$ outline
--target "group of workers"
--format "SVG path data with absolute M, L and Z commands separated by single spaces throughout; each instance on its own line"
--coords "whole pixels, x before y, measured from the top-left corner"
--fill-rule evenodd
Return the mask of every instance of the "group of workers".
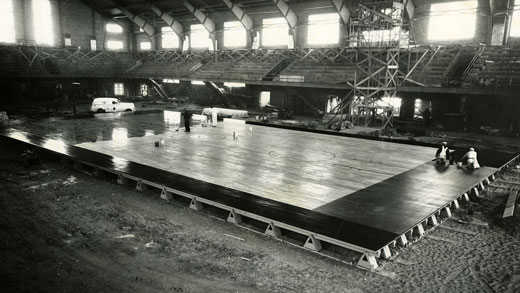
M 449 148 L 447 142 L 443 142 L 438 148 L 435 156 L 437 164 L 441 164 L 445 165 L 449 161 L 451 165 L 453 161 L 452 153 Z M 463 163 L 468 169 L 476 169 L 480 168 L 477 158 L 477 153 L 474 148 L 470 148 L 468 152 L 462 157 L 458 166 L 462 167 Z
M 186 132 L 190 132 L 190 122 L 192 115 L 192 113 L 185 107 L 182 113 L 184 118 L 185 133 Z M 217 112 L 212 105 L 211 109 L 212 107 L 211 117 L 212 127 L 216 127 L 217 125 L 218 115 L 217 117 Z

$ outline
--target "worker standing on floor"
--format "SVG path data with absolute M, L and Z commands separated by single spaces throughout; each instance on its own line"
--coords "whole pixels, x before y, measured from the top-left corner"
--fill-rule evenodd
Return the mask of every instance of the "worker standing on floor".
M 192 113 L 189 112 L 185 106 L 183 113 L 185 126 L 185 132 L 190 132 L 190 122 L 192 114 Z
M 212 127 L 216 127 L 217 126 L 217 122 L 218 118 L 216 109 L 212 106 L 211 107 L 211 113 Z

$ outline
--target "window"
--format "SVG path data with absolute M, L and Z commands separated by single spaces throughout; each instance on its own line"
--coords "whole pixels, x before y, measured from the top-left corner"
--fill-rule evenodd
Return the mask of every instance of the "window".
M 95 36 L 91 36 L 90 39 L 90 49 L 94 51 L 97 50 L 97 42 Z
M 123 31 L 122 27 L 120 25 L 111 23 L 107 23 L 106 26 L 106 31 L 112 33 L 122 33 Z
M 12 5 L 12 0 L 0 0 L 0 42 L 15 43 L 15 34 L 14 21 Z
M 311 45 L 316 45 L 337 44 L 339 41 L 339 35 L 340 21 L 338 13 L 331 13 L 329 14 L 325 14 L 309 15 L 308 20 L 308 26 L 307 43 Z
M 247 43 L 247 38 L 246 31 L 242 24 L 238 21 L 233 22 L 224 22 L 224 47 L 245 47 Z
M 208 31 L 206 29 L 202 24 L 198 24 L 196 25 L 191 25 L 190 30 L 191 48 L 208 48 L 212 46 L 210 46 L 211 40 L 209 37 Z
M 150 50 L 151 48 L 151 42 L 140 42 L 140 49 L 143 50 Z
M 204 85 L 206 84 L 202 81 L 194 80 L 190 82 L 192 83 L 190 84 L 195 85 Z
M 163 83 L 169 83 L 178 84 L 179 82 L 179 80 L 177 79 L 163 79 Z
M 122 83 L 114 83 L 114 95 L 116 96 L 120 96 L 124 95 L 124 84 Z
M 146 84 L 141 84 L 141 95 L 144 96 L 148 96 L 148 85 Z
M 263 107 L 269 104 L 270 102 L 270 92 L 265 91 L 261 91 L 263 92 L 260 92 L 259 106 L 262 107 Z
M 428 40 L 453 40 L 470 39 L 474 37 L 475 33 L 477 14 L 478 1 L 471 0 L 473 1 L 462 1 L 432 4 L 430 10 L 430 16 L 428 34 Z
M 287 46 L 287 41 L 289 37 L 288 34 L 289 26 L 284 18 L 269 18 L 267 19 L 263 19 L 262 24 L 262 46 L 272 46 L 270 47 L 279 46 Z
M 123 49 L 123 42 L 121 41 L 114 40 L 110 40 L 108 41 L 107 42 L 107 48 L 113 50 L 118 50 Z
M 514 11 L 513 13 L 511 25 L 510 36 L 515 37 L 520 37 L 520 4 Z
M 32 4 L 34 28 L 35 40 L 37 44 L 53 45 L 54 42 L 51 5 L 50 1 L 46 0 L 33 0 Z
M 179 48 L 179 39 L 178 37 L 171 28 L 172 27 L 163 27 L 161 28 L 162 36 L 161 34 L 162 42 L 162 48 L 165 49 L 174 49 Z

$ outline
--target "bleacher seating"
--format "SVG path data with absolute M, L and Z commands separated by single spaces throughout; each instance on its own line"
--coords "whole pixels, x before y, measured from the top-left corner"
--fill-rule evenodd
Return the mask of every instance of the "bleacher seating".
M 498 47 L 488 47 L 483 53 L 480 59 L 479 70 L 475 71 L 474 82 L 473 84 L 478 86 L 493 87 L 520 87 L 520 48 Z
M 207 63 L 190 76 L 194 79 L 205 80 L 221 80 L 224 78 L 233 81 L 261 80 L 264 75 L 269 72 L 270 69 L 277 64 L 273 62 L 260 62 L 262 63 L 241 61 L 242 62 L 216 62 L 212 61 Z
M 307 83 L 326 84 L 344 84 L 348 81 L 351 82 L 354 80 L 355 64 L 324 64 L 300 62 L 292 63 L 279 74 L 282 76 L 303 76 L 303 81 Z
M 192 69 L 197 67 L 200 64 L 197 62 L 157 62 L 145 61 L 142 65 L 131 71 L 127 73 L 127 76 L 133 77 L 146 78 L 158 78 L 162 79 L 167 78 L 187 78 L 190 74 Z

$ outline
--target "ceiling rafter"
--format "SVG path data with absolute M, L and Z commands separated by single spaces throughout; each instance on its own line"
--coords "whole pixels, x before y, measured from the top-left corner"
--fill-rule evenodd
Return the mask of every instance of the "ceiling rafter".
M 215 35 L 216 25 L 214 21 L 205 13 L 204 13 L 199 9 L 194 7 L 190 2 L 186 0 L 182 0 L 183 5 L 189 10 L 191 14 L 197 18 L 201 24 L 205 27 L 209 34 L 211 39 L 215 42 Z
M 239 20 L 247 31 L 250 33 L 253 28 L 253 21 L 251 17 L 241 8 L 230 0 L 222 0 L 226 5 Z
M 166 23 L 179 37 L 179 38 L 182 36 L 184 29 L 182 24 L 177 20 L 167 13 L 159 9 L 155 4 L 151 4 L 150 9 Z
M 285 0 L 273 0 L 274 3 L 276 7 L 283 16 L 287 22 L 289 26 L 293 39 L 295 48 L 296 46 L 296 39 L 297 33 L 296 35 L 297 25 L 297 17 L 293 10 L 290 8 L 288 4 L 283 1 Z

